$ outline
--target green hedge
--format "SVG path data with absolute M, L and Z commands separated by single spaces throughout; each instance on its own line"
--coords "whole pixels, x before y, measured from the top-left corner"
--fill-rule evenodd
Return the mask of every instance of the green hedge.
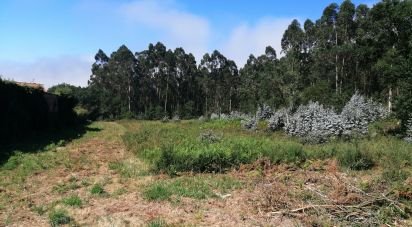
M 57 97 L 58 108 L 58 112 L 49 112 L 49 107 L 45 98 L 45 92 L 41 90 L 20 86 L 12 82 L 4 81 L 0 79 L 0 144 L 7 144 L 37 132 L 38 132 L 63 128 L 67 126 L 72 125 L 76 122 L 76 115 L 73 110 L 76 103 L 76 100 L 72 98 L 60 96 Z

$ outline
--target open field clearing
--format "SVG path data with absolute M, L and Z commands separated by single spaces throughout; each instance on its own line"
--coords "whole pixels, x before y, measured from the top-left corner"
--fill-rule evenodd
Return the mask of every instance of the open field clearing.
M 412 202 L 411 154 L 412 146 L 398 139 L 377 135 L 354 141 L 335 141 L 318 145 L 306 145 L 281 133 L 269 133 L 262 129 L 252 132 L 242 130 L 238 121 L 185 121 L 164 123 L 151 121 L 138 121 L 125 120 L 117 122 L 96 122 L 86 127 L 82 134 L 70 141 L 57 142 L 30 152 L 16 152 L 2 163 L 0 174 L 0 214 L 2 226 L 45 226 L 54 225 L 83 226 L 210 226 L 297 226 L 368 225 L 375 226 L 384 224 L 405 226 L 412 225 L 410 217 Z

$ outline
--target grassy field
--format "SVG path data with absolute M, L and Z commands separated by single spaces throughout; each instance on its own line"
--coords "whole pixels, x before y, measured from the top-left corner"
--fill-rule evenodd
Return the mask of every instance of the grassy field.
M 166 122 L 124 120 L 116 122 L 95 122 L 70 136 L 62 136 L 36 146 L 30 141 L 6 149 L 8 154 L 0 167 L 0 226 L 49 226 L 67 225 L 72 226 L 178 226 L 182 225 L 197 226 L 213 225 L 234 226 L 282 226 L 385 225 L 412 225 L 411 215 L 412 209 L 412 145 L 394 137 L 384 135 L 381 123 L 371 126 L 370 135 L 358 140 L 334 140 L 325 144 L 305 144 L 280 132 L 273 133 L 266 130 L 264 122 L 260 123 L 258 130 L 253 132 L 242 130 L 238 121 L 188 121 Z

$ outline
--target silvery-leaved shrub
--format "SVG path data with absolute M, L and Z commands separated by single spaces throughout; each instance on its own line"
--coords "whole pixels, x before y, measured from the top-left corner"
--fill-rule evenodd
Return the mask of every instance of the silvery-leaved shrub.
M 219 115 L 215 113 L 212 113 L 210 117 L 211 120 L 214 120 L 219 119 Z
M 161 120 L 161 122 L 165 123 L 168 122 L 169 122 L 169 117 L 168 116 L 164 116 Z
M 257 119 L 262 120 L 266 120 L 270 118 L 272 116 L 273 112 L 270 106 L 269 106 L 265 104 L 259 106 L 257 111 L 256 114 Z
M 306 105 L 301 105 L 294 114 L 290 117 L 289 122 L 285 126 L 285 130 L 289 135 L 296 136 L 303 138 L 305 141 L 317 143 L 324 142 L 328 139 L 333 136 L 340 136 L 342 129 L 340 116 L 335 113 L 333 109 L 326 108 L 322 105 L 317 102 L 311 102 Z
M 277 111 L 276 110 L 268 120 L 268 129 L 272 131 L 280 130 L 281 129 L 286 126 L 286 125 L 289 121 L 290 109 L 282 108 Z
M 243 128 L 247 130 L 254 131 L 257 129 L 257 125 L 258 123 L 257 119 L 253 117 L 254 118 L 250 118 L 243 120 L 241 120 L 241 124 Z
M 180 115 L 174 115 L 172 119 L 172 121 L 177 122 L 179 122 L 181 120 L 179 116 Z
M 220 120 L 221 120 L 225 121 L 230 119 L 230 116 L 224 113 L 221 113 L 220 116 Z
M 375 102 L 371 99 L 367 99 L 361 95 L 357 93 L 355 93 L 350 100 L 344 107 L 341 113 L 343 132 L 344 135 L 349 135 L 355 133 L 366 134 L 368 131 L 368 124 L 377 120 L 385 118 L 389 114 L 387 110 L 382 104 Z
M 412 115 L 411 118 L 407 121 L 406 126 L 406 137 L 403 139 L 409 143 L 412 143 Z
M 198 119 L 198 121 L 205 121 L 205 117 L 204 116 L 200 116 Z
M 251 118 L 247 115 L 247 114 L 236 111 L 232 111 L 229 116 L 231 120 L 243 120 Z

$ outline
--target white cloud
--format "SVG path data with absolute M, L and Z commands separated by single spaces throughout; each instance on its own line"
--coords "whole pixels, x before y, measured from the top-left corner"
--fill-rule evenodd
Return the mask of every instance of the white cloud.
M 220 48 L 225 56 L 235 61 L 239 68 L 245 64 L 250 54 L 257 56 L 263 54 L 267 46 L 270 45 L 276 50 L 278 57 L 281 51 L 281 40 L 284 32 L 293 19 L 289 18 L 266 18 L 253 25 L 247 24 L 242 24 L 234 28 L 228 38 Z
M 122 4 L 119 8 L 119 13 L 130 23 L 147 27 L 154 30 L 159 31 L 163 39 L 162 42 L 169 47 L 182 47 L 189 52 L 192 52 L 198 59 L 207 51 L 210 34 L 209 22 L 205 18 L 177 9 L 173 1 L 159 0 L 140 0 Z
M 86 56 L 58 56 L 60 57 L 48 58 L 40 58 L 30 62 L 24 62 L 8 61 L 0 60 L 0 74 L 6 79 L 10 79 L 23 82 L 33 82 L 43 84 L 46 88 L 63 82 L 72 84 L 78 86 L 86 86 L 91 73 L 91 66 L 93 62 L 93 58 Z

